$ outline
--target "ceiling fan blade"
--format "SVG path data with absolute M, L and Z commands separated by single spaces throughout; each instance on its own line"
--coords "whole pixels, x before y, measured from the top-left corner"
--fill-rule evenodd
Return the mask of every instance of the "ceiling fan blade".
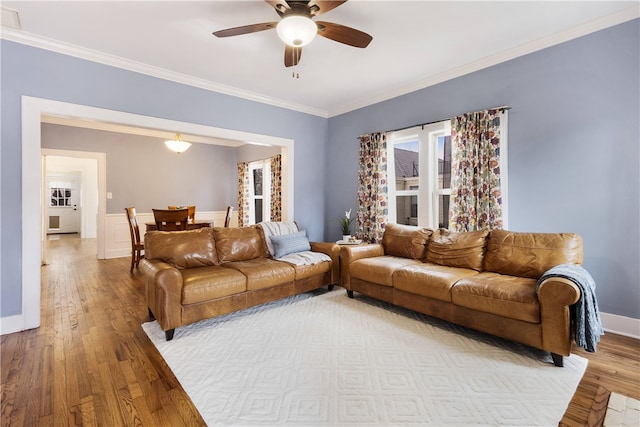
M 284 61 L 285 67 L 289 67 L 297 65 L 299 62 L 301 57 L 302 49 L 301 47 L 293 47 L 285 44 L 285 50 Z
M 316 21 L 318 28 L 318 34 L 324 37 L 341 43 L 360 48 L 364 48 L 368 46 L 371 41 L 374 38 L 368 34 L 350 27 L 328 22 Z
M 287 2 L 283 0 L 265 0 L 268 4 L 272 6 L 275 10 L 281 17 L 287 12 L 291 9 Z
M 317 16 L 321 14 L 325 13 L 341 5 L 348 0 L 338 1 L 330 1 L 312 0 L 308 2 L 307 7 L 308 12 L 313 16 Z
M 221 30 L 211 33 L 218 37 L 227 37 L 234 36 L 251 33 L 258 32 L 275 28 L 278 22 L 270 22 L 266 23 L 255 24 L 237 27 Z

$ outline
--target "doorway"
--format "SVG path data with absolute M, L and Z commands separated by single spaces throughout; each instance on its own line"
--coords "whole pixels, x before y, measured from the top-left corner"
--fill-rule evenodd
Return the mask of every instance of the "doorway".
M 98 215 L 101 202 L 100 187 L 100 176 L 106 175 L 105 164 L 105 153 L 74 151 L 50 149 L 41 149 L 42 167 L 42 183 L 41 220 L 42 228 L 41 265 L 49 264 L 47 240 L 56 234 L 69 233 L 77 233 L 78 238 L 87 239 L 95 239 L 96 251 L 96 258 L 104 259 L 104 237 L 98 231 Z
M 22 96 L 22 231 L 22 312 L 6 330 L 17 331 L 38 327 L 40 323 L 40 296 L 41 281 L 39 264 L 44 246 L 44 234 L 42 220 L 42 188 L 45 184 L 42 173 L 38 174 L 32 172 L 39 169 L 41 154 L 41 125 L 43 116 L 54 117 L 81 118 L 86 121 L 100 123 L 108 123 L 114 126 L 135 126 L 139 129 L 161 129 L 233 140 L 248 141 L 282 147 L 282 168 L 283 220 L 294 220 L 293 182 L 294 172 L 294 141 L 290 139 L 260 134 L 212 127 L 86 106 L 38 98 Z M 105 156 L 99 157 L 99 190 L 101 203 L 98 207 L 98 252 L 105 249 L 100 243 L 100 237 L 104 237 L 104 231 L 106 191 Z
M 45 193 L 49 196 L 45 205 L 45 225 L 47 234 L 62 234 L 79 233 L 80 229 L 81 189 L 81 178 L 78 173 L 60 174 L 51 174 L 47 170 Z

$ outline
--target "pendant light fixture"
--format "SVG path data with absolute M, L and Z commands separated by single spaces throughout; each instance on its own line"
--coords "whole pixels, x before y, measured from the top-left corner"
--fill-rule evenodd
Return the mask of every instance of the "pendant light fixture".
M 191 143 L 182 140 L 181 136 L 178 132 L 173 139 L 165 141 L 165 145 L 171 150 L 179 154 L 187 150 L 191 145 Z

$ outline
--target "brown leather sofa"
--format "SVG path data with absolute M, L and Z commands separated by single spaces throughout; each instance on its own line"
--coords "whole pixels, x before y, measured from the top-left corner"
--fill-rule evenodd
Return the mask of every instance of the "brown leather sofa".
M 331 260 L 309 265 L 299 265 L 273 259 L 270 255 L 263 230 L 258 226 L 238 228 L 203 228 L 195 230 L 174 232 L 152 231 L 145 234 L 145 257 L 139 265 L 145 277 L 145 289 L 150 318 L 157 319 L 166 336 L 166 340 L 171 340 L 177 327 L 315 289 L 328 284 L 330 291 L 339 280 L 339 247 L 334 243 L 310 242 L 311 251 L 325 253 Z
M 519 233 L 502 230 L 455 233 L 443 229 L 435 230 L 387 223 L 381 244 L 341 247 L 341 282 L 351 299 L 354 291 L 406 308 L 477 330 L 549 351 L 556 366 L 563 366 L 563 356 L 570 355 L 571 345 L 570 306 L 580 299 L 580 290 L 572 281 L 561 278 L 549 278 L 537 286 L 537 281 L 550 267 L 565 263 L 581 264 L 583 257 L 582 239 L 579 235 L 570 233 Z

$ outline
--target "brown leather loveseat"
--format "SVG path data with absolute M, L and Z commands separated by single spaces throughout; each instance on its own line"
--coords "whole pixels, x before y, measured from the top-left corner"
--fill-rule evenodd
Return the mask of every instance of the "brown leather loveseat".
M 570 355 L 571 345 L 570 306 L 580 299 L 580 288 L 570 280 L 554 277 L 537 284 L 538 279 L 551 267 L 561 264 L 581 264 L 583 256 L 582 238 L 578 235 L 570 233 L 519 233 L 501 230 L 458 233 L 387 223 L 381 244 L 343 247 L 341 257 L 341 282 L 351 299 L 354 291 L 409 309 L 550 352 L 555 365 L 562 366 L 562 357 Z
M 331 289 L 339 280 L 338 260 L 339 248 L 335 243 L 307 242 L 311 253 L 307 252 L 307 260 L 290 262 L 273 259 L 263 230 L 259 225 L 240 228 L 203 228 L 195 230 L 174 232 L 152 231 L 145 234 L 145 257 L 139 265 L 145 277 L 145 290 L 150 317 L 156 319 L 166 335 L 166 340 L 171 340 L 177 327 L 315 289 L 327 285 Z

